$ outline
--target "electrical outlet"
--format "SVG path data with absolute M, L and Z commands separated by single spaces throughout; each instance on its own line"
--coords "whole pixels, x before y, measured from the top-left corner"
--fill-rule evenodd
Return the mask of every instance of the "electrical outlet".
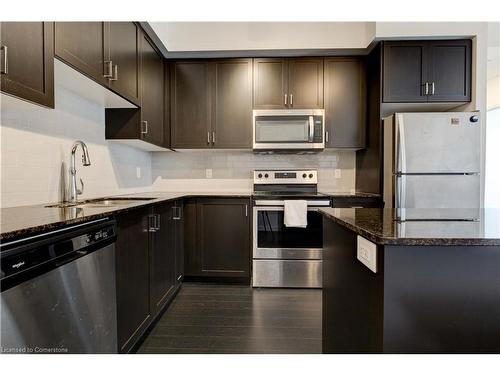
M 212 169 L 206 169 L 206 178 L 211 179 L 212 177 Z
M 377 246 L 373 243 L 358 235 L 357 238 L 357 259 L 361 262 L 373 272 L 376 273 L 377 271 Z
M 139 180 L 141 177 L 141 169 L 140 167 L 136 167 L 136 176 Z
M 334 175 L 336 179 L 340 179 L 341 177 L 341 169 L 335 169 Z

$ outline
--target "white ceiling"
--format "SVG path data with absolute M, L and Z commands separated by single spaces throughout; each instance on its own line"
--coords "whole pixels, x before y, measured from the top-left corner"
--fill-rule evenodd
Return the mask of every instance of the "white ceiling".
M 375 36 L 375 22 L 369 22 L 149 22 L 150 25 L 163 43 L 169 52 L 194 51 L 227 51 L 250 50 L 288 49 L 321 49 L 366 48 Z

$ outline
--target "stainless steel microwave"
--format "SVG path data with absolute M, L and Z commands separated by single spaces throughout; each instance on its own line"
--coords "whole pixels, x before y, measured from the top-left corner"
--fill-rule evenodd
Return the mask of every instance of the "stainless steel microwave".
M 324 131 L 324 109 L 300 110 L 253 110 L 253 149 L 264 151 L 306 150 L 313 151 L 321 151 L 325 148 Z

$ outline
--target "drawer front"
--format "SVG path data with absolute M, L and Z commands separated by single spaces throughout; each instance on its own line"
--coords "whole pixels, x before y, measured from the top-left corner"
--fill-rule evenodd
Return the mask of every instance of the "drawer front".
M 279 287 L 302 288 L 322 288 L 322 264 L 321 260 L 253 260 L 253 287 Z

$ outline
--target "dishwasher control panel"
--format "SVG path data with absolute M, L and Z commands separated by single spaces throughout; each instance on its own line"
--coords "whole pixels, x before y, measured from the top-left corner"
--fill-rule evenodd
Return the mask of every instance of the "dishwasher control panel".
M 83 226 L 77 225 L 75 229 L 69 228 L 34 236 L 30 238 L 19 240 L 10 244 L 2 244 L 1 260 L 0 264 L 1 270 L 1 290 L 12 283 L 12 279 L 21 279 L 26 278 L 25 274 L 42 273 L 83 256 L 109 244 L 115 241 L 116 233 L 116 223 L 112 221 L 95 225 Z

